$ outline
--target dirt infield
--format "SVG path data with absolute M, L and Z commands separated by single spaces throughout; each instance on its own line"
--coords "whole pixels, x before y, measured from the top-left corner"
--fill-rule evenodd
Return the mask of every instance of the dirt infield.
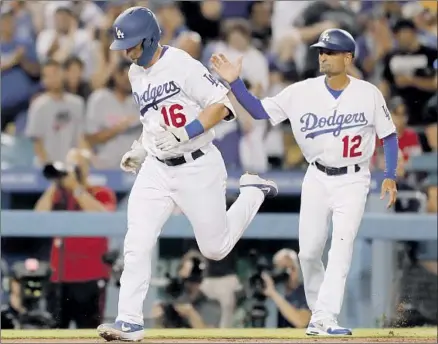
M 186 344 L 192 343 L 201 344 L 237 343 L 243 343 L 256 344 L 261 343 L 278 344 L 309 343 L 437 343 L 437 338 L 392 338 L 388 337 L 384 338 L 343 338 L 323 338 L 319 337 L 317 338 L 289 339 L 277 340 L 279 339 L 244 339 L 240 338 L 218 339 L 149 339 L 145 339 L 140 343 L 146 343 L 169 344 L 173 343 Z M 2 343 L 52 343 L 79 343 L 83 344 L 96 343 L 101 344 L 106 342 L 102 339 L 76 339 L 78 338 L 66 339 L 18 339 L 2 340 Z M 119 342 L 123 344 L 127 342 Z M 120 343 L 118 342 L 110 342 L 113 343 Z
M 296 343 L 437 343 L 437 328 L 418 328 L 414 329 L 363 329 L 355 330 L 352 337 L 309 337 L 305 335 L 303 330 L 289 329 L 253 329 L 177 330 L 147 330 L 147 337 L 141 343 L 157 343 L 161 344 L 174 343 L 203 343 L 207 344 L 226 343 L 267 343 L 271 344 Z M 33 330 L 11 331 L 4 330 L 1 334 L 1 343 L 106 343 L 103 339 L 99 338 L 95 330 Z

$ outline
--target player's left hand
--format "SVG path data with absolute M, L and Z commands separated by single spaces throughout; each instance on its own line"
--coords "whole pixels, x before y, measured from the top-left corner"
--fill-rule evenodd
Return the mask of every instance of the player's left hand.
M 386 194 L 388 193 L 389 195 L 389 200 L 386 208 L 390 208 L 393 204 L 394 205 L 396 200 L 397 194 L 397 188 L 395 180 L 389 179 L 384 179 L 382 183 L 381 190 L 381 197 L 379 197 L 383 200 L 384 199 Z
M 167 151 L 172 149 L 189 140 L 189 138 L 185 127 L 175 128 L 162 123 L 161 126 L 165 131 L 158 133 L 155 139 L 155 143 L 158 149 L 163 151 Z

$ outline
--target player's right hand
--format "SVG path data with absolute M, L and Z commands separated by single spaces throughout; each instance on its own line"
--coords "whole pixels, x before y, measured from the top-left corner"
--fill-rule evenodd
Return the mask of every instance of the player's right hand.
M 389 200 L 387 206 L 388 209 L 393 205 L 395 204 L 397 196 L 397 188 L 395 180 L 389 179 L 387 178 L 383 180 L 381 188 L 381 197 L 379 197 L 383 200 L 384 199 L 386 194 L 389 194 Z
M 144 161 L 147 155 L 146 151 L 138 141 L 134 141 L 133 145 L 131 150 L 124 154 L 121 160 L 120 167 L 123 171 L 132 173 L 136 174 L 141 165 Z
M 222 54 L 213 54 L 210 60 L 212 65 L 212 69 L 223 79 L 229 83 L 230 83 L 238 79 L 241 73 L 243 56 L 239 57 L 239 58 L 235 64 L 233 64 Z

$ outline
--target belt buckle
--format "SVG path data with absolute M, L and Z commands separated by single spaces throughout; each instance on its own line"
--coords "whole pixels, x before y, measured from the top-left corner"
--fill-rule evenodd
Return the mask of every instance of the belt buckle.
M 325 171 L 328 176 L 338 175 L 337 174 L 337 170 L 338 170 L 337 168 L 329 167 L 325 167 Z

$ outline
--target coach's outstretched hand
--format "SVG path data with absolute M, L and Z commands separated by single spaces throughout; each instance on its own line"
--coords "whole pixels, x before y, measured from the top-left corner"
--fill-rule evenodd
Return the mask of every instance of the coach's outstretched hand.
M 387 205 L 387 209 L 388 208 L 395 204 L 397 195 L 397 188 L 395 180 L 389 179 L 384 179 L 382 183 L 381 190 L 381 197 L 379 197 L 383 200 L 384 199 L 386 194 L 388 193 L 389 195 L 389 200 Z
M 239 58 L 235 64 L 233 64 L 222 54 L 213 54 L 210 60 L 212 65 L 212 69 L 223 79 L 229 83 L 231 83 L 237 79 L 238 79 L 241 73 L 243 56 L 239 57 Z
M 176 127 L 169 126 L 163 123 L 159 123 L 164 130 L 164 131 L 158 133 L 155 139 L 155 143 L 157 148 L 163 151 L 168 151 L 189 140 L 189 137 L 185 128 L 185 127 L 176 128 Z

